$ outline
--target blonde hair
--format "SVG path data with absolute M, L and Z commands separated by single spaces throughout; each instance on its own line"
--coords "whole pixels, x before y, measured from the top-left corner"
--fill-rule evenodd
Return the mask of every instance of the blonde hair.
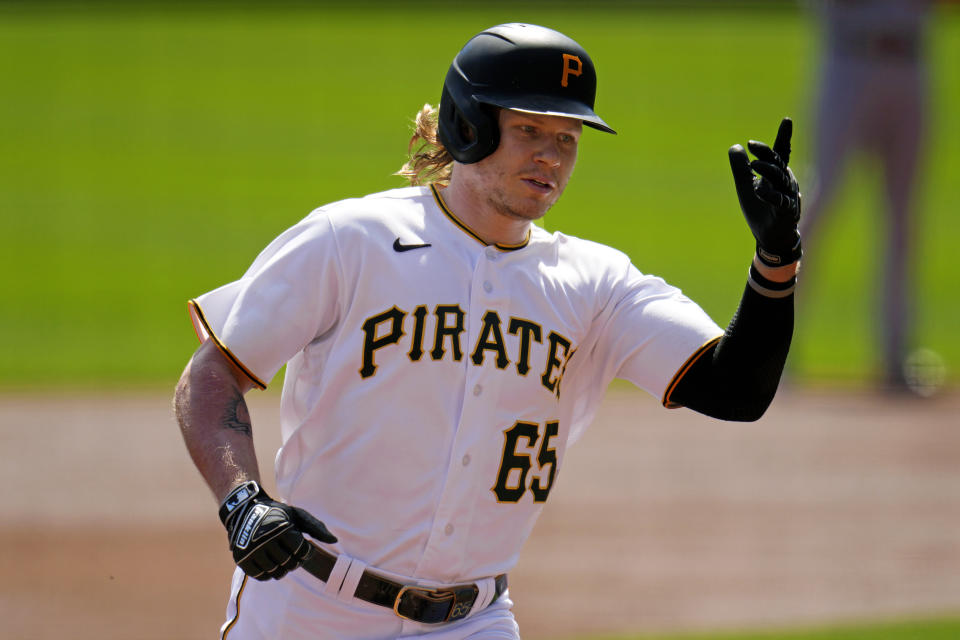
M 414 131 L 408 146 L 408 160 L 394 175 L 406 177 L 412 186 L 434 183 L 445 187 L 449 182 L 452 168 L 453 158 L 438 138 L 438 110 L 427 103 L 417 113 L 414 120 Z

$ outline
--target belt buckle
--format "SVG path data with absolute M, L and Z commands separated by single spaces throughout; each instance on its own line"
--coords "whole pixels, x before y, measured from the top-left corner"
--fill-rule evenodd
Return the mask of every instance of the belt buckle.
M 424 622 L 415 617 L 407 615 L 400 611 L 401 606 L 405 595 L 415 593 L 432 604 L 439 604 L 448 601 L 452 602 L 455 598 L 455 594 L 451 592 L 446 592 L 413 586 L 403 586 L 398 593 L 393 606 L 394 613 L 404 619 L 411 620 L 417 622 Z
M 479 592 L 475 584 L 470 586 L 452 589 L 431 589 L 413 586 L 403 586 L 398 593 L 393 606 L 394 613 L 401 618 L 423 623 L 432 624 L 442 623 L 459 619 L 464 617 L 470 612 Z M 449 607 L 443 616 L 432 619 L 422 619 L 406 614 L 401 611 L 404 595 L 415 594 L 427 601 L 429 605 L 440 605 L 449 602 Z

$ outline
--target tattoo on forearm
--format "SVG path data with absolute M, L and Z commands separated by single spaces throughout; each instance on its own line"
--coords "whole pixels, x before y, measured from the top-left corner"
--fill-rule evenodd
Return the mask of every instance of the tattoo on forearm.
M 248 409 L 242 394 L 237 392 L 234 397 L 230 400 L 222 419 L 222 424 L 224 427 L 248 436 L 252 436 L 252 428 L 251 421 Z

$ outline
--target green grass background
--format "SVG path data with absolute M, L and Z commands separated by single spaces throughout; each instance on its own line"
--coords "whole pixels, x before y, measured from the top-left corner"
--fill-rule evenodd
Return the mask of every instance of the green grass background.
M 498 3 L 452 10 L 449 3 L 340 5 L 284 6 L 157 4 L 143 7 L 0 3 L 0 207 L 3 235 L 0 329 L 0 386 L 7 388 L 171 386 L 196 345 L 186 312 L 186 299 L 236 278 L 271 238 L 321 203 L 403 185 L 392 173 L 403 161 L 412 115 L 426 100 L 436 104 L 448 62 L 470 35 L 490 24 L 514 20 L 544 23 L 574 35 L 592 54 L 601 75 L 597 110 L 621 135 L 586 132 L 575 177 L 544 226 L 611 244 L 628 252 L 640 269 L 679 285 L 723 326 L 737 307 L 753 240 L 739 212 L 726 159 L 726 148 L 751 137 L 771 141 L 783 114 L 796 119 L 793 166 L 804 185 L 818 47 L 814 22 L 789 2 L 742 8 L 639 8 L 631 4 Z M 834 209 L 805 288 L 790 366 L 798 382 L 868 381 L 876 364 L 877 245 L 879 238 L 877 178 L 864 166 L 853 171 Z M 921 197 L 917 341 L 944 356 L 954 381 L 959 361 L 955 178 L 960 165 L 956 112 L 960 101 L 960 11 L 939 9 L 930 39 L 934 72 L 930 144 Z
M 600 73 L 598 111 L 621 135 L 585 134 L 575 178 L 544 226 L 611 244 L 629 253 L 641 270 L 663 276 L 697 300 L 721 324 L 726 324 L 739 299 L 753 242 L 738 210 L 726 160 L 727 146 L 753 138 L 771 140 L 782 115 L 795 117 L 794 165 L 802 186 L 806 174 L 818 46 L 810 16 L 786 3 L 787 8 L 632 8 L 627 4 L 499 3 L 452 11 L 449 3 L 320 5 L 263 9 L 245 5 L 154 4 L 146 8 L 1 2 L 0 7 L 0 214 L 4 242 L 0 257 L 0 389 L 171 387 L 196 343 L 186 312 L 186 299 L 238 277 L 267 241 L 321 203 L 402 185 L 391 173 L 403 162 L 411 116 L 426 101 L 436 103 L 448 61 L 468 37 L 486 25 L 515 20 L 543 23 L 574 35 L 592 54 Z M 877 179 L 867 166 L 854 169 L 838 200 L 805 289 L 791 362 L 794 379 L 811 383 L 853 383 L 870 379 L 876 362 Z M 955 114 L 960 104 L 960 11 L 939 8 L 931 34 L 933 85 L 929 152 L 919 201 L 921 250 L 917 267 L 917 343 L 940 352 L 955 383 L 960 357 L 955 174 L 960 170 L 960 137 Z M 960 637 L 960 621 L 953 619 L 819 630 L 736 634 L 641 636 L 634 640 L 935 640 Z

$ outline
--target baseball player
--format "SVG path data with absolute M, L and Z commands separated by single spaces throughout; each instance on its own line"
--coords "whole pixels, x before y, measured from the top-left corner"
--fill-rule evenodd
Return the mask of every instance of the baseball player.
M 587 427 L 613 377 L 626 378 L 672 407 L 684 406 L 725 420 L 759 419 L 773 398 L 792 337 L 793 290 L 800 251 L 798 186 L 789 168 L 791 122 L 784 119 L 773 147 L 750 141 L 753 162 L 739 144 L 728 151 L 737 193 L 757 246 L 739 309 L 725 332 L 676 288 L 638 270 L 623 252 L 533 225 L 561 195 L 574 168 L 583 128 L 615 133 L 595 112 L 595 66 L 581 45 L 561 33 L 536 25 L 504 24 L 470 38 L 448 69 L 438 111 L 426 106 L 418 116 L 411 159 L 402 171 L 413 185 L 321 206 L 270 243 L 241 278 L 190 301 L 190 313 L 202 343 L 183 373 L 174 402 L 188 451 L 216 497 L 237 568 L 221 637 L 230 640 L 332 638 L 519 638 L 506 577 L 563 469 L 567 449 Z M 286 371 L 281 404 L 282 446 L 275 457 L 277 496 L 268 496 L 260 485 L 244 393 L 267 385 L 285 363 Z
M 814 177 L 801 228 L 805 239 L 820 238 L 824 213 L 842 182 L 845 168 L 858 152 L 874 157 L 882 174 L 882 204 L 886 241 L 881 255 L 882 269 L 878 316 L 884 384 L 889 391 L 907 391 L 905 369 L 915 302 L 910 279 L 911 263 L 915 254 L 916 216 L 914 202 L 925 127 L 928 84 L 925 43 L 933 0 L 820 0 L 813 4 L 822 25 L 824 51 L 820 68 L 815 138 Z

